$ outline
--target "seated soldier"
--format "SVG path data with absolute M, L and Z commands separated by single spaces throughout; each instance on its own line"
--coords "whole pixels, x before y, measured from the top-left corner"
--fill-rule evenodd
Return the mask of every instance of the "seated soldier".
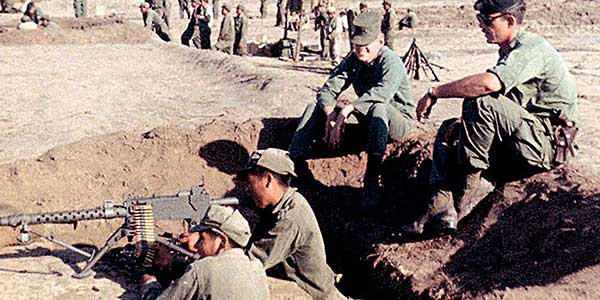
M 38 29 L 38 25 L 36 23 L 32 21 L 30 17 L 26 15 L 23 15 L 21 19 L 21 23 L 18 25 L 17 29 L 22 30 L 33 30 Z
M 51 21 L 50 18 L 51 17 L 47 14 L 43 14 L 40 16 L 38 16 L 39 20 L 39 22 L 38 24 L 40 28 L 51 29 L 60 29 L 60 28 L 56 23 Z
M 211 205 L 200 223 L 190 229 L 190 235 L 199 235 L 193 239 L 197 241 L 195 247 L 202 258 L 189 265 L 184 275 L 175 281 L 164 291 L 154 276 L 144 274 L 142 289 L 142 300 L 162 299 L 167 300 L 191 300 L 202 299 L 225 300 L 267 300 L 269 296 L 266 275 L 261 263 L 257 260 L 250 259 L 244 252 L 242 248 L 247 245 L 251 234 L 248 222 L 237 210 L 227 207 L 216 205 Z
M 308 105 L 295 132 L 289 149 L 290 155 L 295 162 L 300 173 L 306 169 L 304 160 L 314 156 L 313 148 L 316 141 L 323 140 L 330 149 L 339 149 L 344 141 L 343 131 L 347 118 L 351 116 L 357 119 L 360 124 L 368 129 L 366 147 L 368 156 L 367 169 L 363 179 L 364 195 L 361 208 L 372 208 L 380 203 L 379 183 L 383 160 L 389 136 L 394 140 L 400 140 L 407 135 L 412 126 L 414 113 L 414 102 L 410 89 L 410 83 L 402 60 L 396 53 L 384 45 L 383 35 L 380 30 L 381 18 L 377 12 L 366 12 L 357 16 L 354 21 L 357 33 L 352 37 L 353 52 L 344 59 L 317 93 L 317 102 Z M 339 113 L 335 110 L 337 98 L 351 85 L 359 98 L 340 108 Z M 302 173 L 302 177 L 311 176 Z
M 543 38 L 522 28 L 526 7 L 524 0 L 478 0 L 473 7 L 480 12 L 476 16 L 488 43 L 499 45 L 499 58 L 496 65 L 484 72 L 431 88 L 420 100 L 417 107 L 417 117 L 427 118 L 438 99 L 453 98 L 463 98 L 461 118 L 454 122 L 447 122 L 439 129 L 434 148 L 431 181 L 435 188 L 428 211 L 415 222 L 403 227 L 404 233 L 421 234 L 426 224 L 439 233 L 455 232 L 459 221 L 471 212 L 477 203 L 493 190 L 493 185 L 485 179 L 513 180 L 550 170 L 565 163 L 574 138 L 577 101 L 575 84 L 558 52 Z M 447 139 L 457 135 L 457 147 Z M 564 133 L 559 136 L 555 135 L 556 131 Z
M 315 215 L 305 198 L 293 188 L 289 186 L 290 177 L 295 176 L 294 165 L 286 151 L 273 148 L 253 152 L 246 168 L 238 173 L 238 179 L 246 182 L 248 191 L 255 205 L 263 215 L 253 234 L 248 251 L 248 256 L 256 258 L 263 262 L 265 269 L 272 271 L 278 270 L 282 271 L 273 275 L 294 281 L 314 299 L 321 300 L 347 299 L 337 289 L 335 285 L 335 275 L 327 264 L 324 243 Z

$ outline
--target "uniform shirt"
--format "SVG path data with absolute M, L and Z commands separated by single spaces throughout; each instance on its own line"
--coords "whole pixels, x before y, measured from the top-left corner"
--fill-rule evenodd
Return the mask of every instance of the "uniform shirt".
M 33 30 L 38 29 L 38 25 L 34 22 L 30 21 L 28 22 L 24 22 L 19 24 L 17 28 L 17 29 L 26 31 L 27 30 Z
M 143 294 L 143 300 L 268 300 L 269 296 L 266 275 L 261 263 L 248 257 L 241 248 L 232 248 L 218 255 L 203 258 L 189 265 L 183 276 L 174 282 L 156 298 L 157 282 L 145 286 Z
M 233 43 L 235 38 L 235 30 L 233 17 L 230 15 L 223 17 L 222 21 L 218 38 L 221 42 L 228 42 Z
M 153 30 L 156 26 L 157 27 L 161 30 L 159 31 L 165 32 L 165 33 L 169 31 L 168 27 L 164 21 L 159 15 L 158 13 L 151 9 L 148 9 L 147 13 L 144 14 L 144 22 L 145 28 Z
M 387 34 L 389 33 L 387 32 L 392 32 L 396 23 L 396 15 L 393 9 L 389 9 L 391 10 L 385 12 L 383 16 L 381 27 L 381 29 L 382 33 Z
M 293 188 L 289 188 L 282 198 L 269 214 L 263 217 L 257 227 L 251 241 L 251 245 L 248 251 L 249 256 L 257 258 L 262 261 L 265 268 L 282 267 L 286 277 L 294 281 L 314 299 L 335 299 L 339 293 L 335 287 L 335 275 L 327 264 L 323 239 L 315 216 L 306 199 Z
M 247 37 L 248 26 L 248 22 L 246 17 L 243 14 L 242 16 L 238 16 L 234 17 L 234 25 L 235 31 L 236 41 L 245 41 Z
M 500 49 L 497 65 L 487 71 L 496 75 L 501 82 L 503 87 L 500 93 L 518 103 L 528 111 L 533 114 L 540 117 L 550 117 L 558 110 L 562 110 L 572 121 L 576 121 L 576 109 L 577 105 L 575 84 L 558 52 L 543 38 L 535 34 L 521 30 L 510 44 L 510 50 L 505 53 Z
M 402 114 L 412 119 L 415 113 L 415 106 L 411 91 L 411 85 L 401 58 L 393 51 L 384 45 L 372 63 L 368 65 L 358 60 L 356 53 L 347 56 L 333 72 L 317 94 L 317 102 L 322 107 L 335 105 L 335 101 L 341 93 L 351 85 L 358 97 L 352 104 L 358 111 L 365 115 L 368 113 L 370 106 L 374 103 L 389 103 Z

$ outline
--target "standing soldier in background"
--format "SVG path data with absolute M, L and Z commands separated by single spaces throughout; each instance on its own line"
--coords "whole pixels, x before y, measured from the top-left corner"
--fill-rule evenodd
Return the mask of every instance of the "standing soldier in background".
M 218 19 L 220 15 L 219 10 L 222 8 L 219 6 L 220 2 L 219 0 L 213 0 L 212 3 L 213 16 L 216 21 Z
M 198 29 L 198 19 L 197 17 L 199 8 L 200 0 L 191 0 L 192 14 L 191 12 L 190 20 L 185 31 L 182 33 L 181 38 L 181 42 L 183 45 L 190 46 L 189 41 L 197 35 L 199 34 Z
M 402 18 L 399 23 L 399 29 L 401 30 L 404 28 L 411 28 L 411 29 L 415 27 L 417 23 L 417 18 L 416 14 L 412 9 L 408 8 L 407 11 L 407 15 Z
M 235 38 L 234 45 L 234 54 L 242 56 L 246 54 L 246 42 L 248 27 L 248 20 L 245 14 L 245 8 L 241 4 L 236 7 L 236 17 L 234 17 Z
M 163 19 L 154 10 L 150 9 L 150 5 L 147 1 L 140 4 L 140 11 L 142 15 L 145 27 L 145 28 L 149 29 L 153 31 L 162 39 L 167 42 L 171 41 L 169 34 L 169 30 L 168 26 L 164 23 Z
M 267 16 L 267 7 L 266 0 L 260 0 L 260 17 L 262 18 L 266 18 Z
M 384 9 L 384 13 L 381 26 L 381 31 L 383 32 L 384 36 L 385 45 L 392 50 L 394 50 L 393 46 L 394 42 L 394 38 L 393 36 L 397 20 L 396 15 L 392 8 L 391 0 L 384 0 L 382 4 Z
M 73 3 L 75 15 L 76 18 L 82 17 L 86 17 L 87 15 L 87 1 L 85 0 L 74 0 Z
M 338 43 L 341 32 L 341 25 L 339 19 L 336 15 L 336 11 L 335 7 L 328 7 L 327 10 L 327 15 L 324 28 L 322 29 L 327 46 L 322 49 L 322 58 L 325 59 L 329 58 L 335 66 L 338 64 L 340 59 L 340 48 Z
M 205 49 L 211 49 L 211 32 L 210 23 L 212 18 L 210 13 L 208 10 L 208 0 L 200 0 L 200 4 L 197 9 L 196 16 L 196 25 L 198 29 L 198 34 L 193 36 L 192 41 L 196 48 Z
M 190 11 L 190 9 L 189 4 L 190 6 L 189 0 L 178 0 L 179 10 L 180 19 L 184 19 L 185 18 L 190 19 L 192 14 Z M 187 18 L 186 16 L 187 14 Z
M 233 54 L 233 50 L 235 38 L 235 30 L 233 17 L 231 15 L 231 7 L 227 4 L 222 4 L 222 16 L 223 16 L 220 28 L 218 39 L 214 49 L 224 52 L 228 54 Z
M 277 0 L 277 8 L 276 23 L 275 25 L 276 27 L 284 25 L 285 11 L 284 7 L 283 0 Z

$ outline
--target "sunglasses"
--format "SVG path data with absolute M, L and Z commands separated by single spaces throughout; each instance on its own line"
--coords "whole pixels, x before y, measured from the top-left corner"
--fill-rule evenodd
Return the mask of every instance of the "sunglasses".
M 493 22 L 495 20 L 506 15 L 506 13 L 503 13 L 497 16 L 491 17 L 488 15 L 480 14 L 480 13 L 476 15 L 476 17 L 479 23 L 484 25 L 487 26 L 491 26 L 491 25 Z

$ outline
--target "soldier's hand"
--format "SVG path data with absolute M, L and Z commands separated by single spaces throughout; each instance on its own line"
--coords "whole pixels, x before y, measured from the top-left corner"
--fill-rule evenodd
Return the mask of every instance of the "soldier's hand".
M 331 131 L 329 139 L 329 143 L 330 148 L 335 149 L 339 149 L 341 146 L 342 139 L 345 122 L 346 116 L 342 113 L 340 112 L 337 116 L 335 123 L 332 130 Z
M 337 113 L 333 111 L 335 110 L 333 106 L 324 106 L 323 109 L 327 117 L 326 118 L 324 130 L 325 130 L 323 138 L 323 141 L 327 144 L 329 144 L 330 135 L 332 130 L 335 125 L 335 122 L 337 118 Z
M 148 274 L 144 274 L 141 279 L 141 284 L 146 284 L 157 281 L 157 278 L 155 276 Z
M 416 110 L 417 118 L 420 122 L 421 119 L 428 119 L 431 112 L 433 106 L 437 103 L 437 99 L 433 98 L 428 94 L 425 94 L 418 102 Z
M 181 234 L 179 238 L 179 242 L 186 248 L 190 251 L 196 253 L 198 252 L 196 245 L 200 238 L 200 237 L 199 233 L 195 232 L 193 233 L 185 232 Z

